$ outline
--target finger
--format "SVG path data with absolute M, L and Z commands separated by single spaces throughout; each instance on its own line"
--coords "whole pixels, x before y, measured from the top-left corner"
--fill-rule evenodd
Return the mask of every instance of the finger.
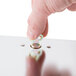
M 41 34 L 45 37 L 46 37 L 48 33 L 48 18 L 46 22 L 46 27 L 44 32 Z
M 40 61 L 41 60 L 37 61 L 30 56 L 31 57 L 27 57 L 26 62 L 27 66 L 26 64 L 27 71 L 26 69 L 26 76 L 41 76 L 41 70 L 42 66 L 41 65 L 43 64 L 44 56 L 44 52 L 40 58 L 42 60 Z
M 28 24 L 27 36 L 31 39 L 36 39 L 39 35 L 43 33 L 46 27 L 46 20 L 47 18 L 45 16 L 37 14 L 38 13 L 32 12 L 30 16 L 29 15 Z
M 76 3 L 73 4 L 69 7 L 67 8 L 71 11 L 76 11 Z

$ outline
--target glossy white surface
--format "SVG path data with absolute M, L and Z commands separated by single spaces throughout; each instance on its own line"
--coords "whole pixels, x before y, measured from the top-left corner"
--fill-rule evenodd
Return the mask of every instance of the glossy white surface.
M 26 66 L 25 68 L 26 62 L 25 63 L 26 53 L 28 53 L 31 49 L 29 46 L 30 43 L 28 39 L 20 37 L 0 37 L 0 76 L 25 76 Z M 71 70 L 72 75 L 75 76 L 76 76 L 76 41 L 59 40 L 52 40 L 54 39 L 50 40 L 45 39 L 41 42 L 42 48 L 43 49 L 44 49 L 46 53 L 46 57 L 45 64 L 50 62 L 52 64 L 56 64 L 59 69 L 67 68 L 67 69 Z M 46 48 L 47 45 L 50 45 L 51 47 L 50 49 Z M 24 47 L 20 46 L 22 45 L 25 44 L 25 46 Z

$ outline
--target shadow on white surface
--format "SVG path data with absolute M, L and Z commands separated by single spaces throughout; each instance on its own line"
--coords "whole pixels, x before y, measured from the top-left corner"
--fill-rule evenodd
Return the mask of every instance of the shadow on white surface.
M 26 69 L 25 65 L 26 67 L 26 61 L 25 63 L 26 54 L 32 49 L 28 46 L 30 45 L 30 41 L 28 39 L 20 37 L 5 37 L 1 36 L 0 39 L 0 76 L 25 76 Z M 41 43 L 43 51 L 44 50 L 45 50 L 46 56 L 45 62 L 44 65 L 44 67 L 47 63 L 54 64 L 58 67 L 59 70 L 64 69 L 65 69 L 65 68 L 70 70 L 73 76 L 76 76 L 76 41 L 62 40 L 45 39 L 43 39 Z M 47 48 L 47 46 L 51 46 L 51 48 Z M 24 45 L 26 46 L 23 46 Z

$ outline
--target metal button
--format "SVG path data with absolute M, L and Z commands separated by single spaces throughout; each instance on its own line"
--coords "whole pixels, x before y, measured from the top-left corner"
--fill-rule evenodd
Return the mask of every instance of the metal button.
M 42 46 L 38 43 L 32 43 L 34 44 L 30 45 L 31 48 L 36 49 L 40 49 L 41 47 Z

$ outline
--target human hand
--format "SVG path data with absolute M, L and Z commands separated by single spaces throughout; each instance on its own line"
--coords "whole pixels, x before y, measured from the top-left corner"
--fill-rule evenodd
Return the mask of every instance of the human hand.
M 70 72 L 67 70 L 60 70 L 60 71 L 55 67 L 57 66 L 49 64 L 45 66 L 43 70 L 42 69 L 43 64 L 45 57 L 45 53 L 43 51 L 42 55 L 38 61 L 34 61 L 36 60 L 30 56 L 31 57 L 27 57 L 26 62 L 27 62 L 26 69 L 27 67 L 26 71 L 27 69 L 26 74 L 26 76 L 71 76 Z M 43 74 L 42 75 L 42 73 L 43 73 Z
M 35 39 L 41 34 L 43 34 L 44 38 L 47 34 L 48 32 L 48 16 L 53 13 L 58 12 L 60 12 L 66 9 L 66 8 L 72 11 L 76 11 L 76 0 L 32 0 L 32 12 L 30 16 L 29 15 L 28 24 L 28 29 L 27 34 L 30 39 Z

